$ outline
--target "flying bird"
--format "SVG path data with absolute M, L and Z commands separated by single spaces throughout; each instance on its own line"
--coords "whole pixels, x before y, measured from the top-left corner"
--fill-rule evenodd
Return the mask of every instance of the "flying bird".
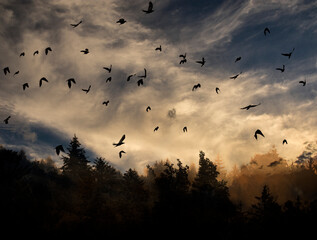
M 127 153 L 125 151 L 121 150 L 119 153 L 119 157 L 121 158 L 123 153 Z
M 196 90 L 196 89 L 201 87 L 200 83 L 199 83 L 195 85 L 194 85 L 192 89 L 192 91 Z
M 68 82 L 68 87 L 71 88 L 72 84 L 72 83 L 76 84 L 76 82 L 74 78 L 71 78 L 65 81 Z
M 24 83 L 23 86 L 23 90 L 26 90 L 24 89 L 29 88 L 29 84 L 28 83 Z
M 306 78 L 304 81 L 302 80 L 298 82 L 301 83 L 304 87 L 306 84 Z
M 4 123 L 6 124 L 10 123 L 8 122 L 11 117 L 12 116 L 8 116 L 5 120 L 4 118 Z
M 122 18 L 121 18 L 115 23 L 120 23 L 121 26 L 123 24 L 126 23 L 126 20 Z
M 154 132 L 158 130 L 159 128 L 159 126 L 157 126 L 154 128 Z
M 44 77 L 42 77 L 39 81 L 39 87 L 41 87 L 43 82 L 43 81 L 48 82 L 48 80 Z
M 179 55 L 180 58 L 181 56 L 184 60 L 186 57 L 186 53 L 184 54 Z
M 106 79 L 106 83 L 109 82 L 111 82 L 112 78 L 113 77 L 109 77 Z
M 179 64 L 183 64 L 187 62 L 187 60 L 186 59 L 182 59 Z
M 25 52 L 23 52 L 18 56 L 22 57 L 20 56 L 25 56 Z
M 47 47 L 45 50 L 45 54 L 47 55 L 49 51 L 52 51 L 51 47 Z
M 282 159 L 279 159 L 281 160 L 271 162 L 269 165 L 266 166 L 270 167 L 274 167 L 281 163 Z
M 185 127 L 187 126 L 183 127 L 183 132 L 187 132 L 187 127 Z
M 287 53 L 281 53 L 281 55 L 286 56 L 290 59 L 293 52 L 294 52 L 295 48 L 293 48 L 291 52 Z
M 195 62 L 201 64 L 201 67 L 204 66 L 205 62 L 206 62 L 204 57 L 201 58 L 203 59 Z
M 5 67 L 3 70 L 5 75 L 8 73 L 10 73 L 10 71 L 9 67 Z
M 283 65 L 283 68 L 276 68 L 276 70 L 280 70 L 282 72 L 286 71 L 285 70 L 285 65 Z
M 55 147 L 56 154 L 59 155 L 61 151 L 62 152 L 66 152 L 65 151 L 62 145 L 59 145 Z
M 144 67 L 144 75 L 142 76 L 137 76 L 141 78 L 146 78 L 147 76 L 147 71 Z
M 40 53 L 39 52 L 37 49 L 33 54 L 33 56 Z
M 155 48 L 156 51 L 162 51 L 162 49 L 161 44 L 159 47 Z
M 86 48 L 86 49 L 79 51 L 82 52 L 85 54 L 88 54 L 89 53 L 89 49 Z
M 154 12 L 153 8 L 153 4 L 150 0 L 148 7 L 148 9 L 146 10 L 141 10 L 147 14 Z
M 137 74 L 131 74 L 133 75 L 129 75 L 127 79 L 127 81 L 130 81 L 132 77 L 136 75 Z
M 235 79 L 241 74 L 243 73 L 241 71 L 240 73 L 235 75 L 229 78 L 231 79 Z
M 138 86 L 143 85 L 143 79 L 139 79 L 137 82 L 137 84 Z
M 121 138 L 118 143 L 113 143 L 114 146 L 117 147 L 123 144 L 126 144 L 122 141 L 124 141 L 126 136 L 125 137 L 125 133 Z
M 245 107 L 239 109 L 244 109 L 249 110 L 251 108 L 261 105 L 261 103 L 254 105 L 249 105 Z
M 220 90 L 217 86 L 215 90 L 217 94 L 218 94 Z
M 79 20 L 81 21 L 75 24 L 69 24 L 74 28 L 78 26 L 78 25 L 82 23 L 82 20 Z
M 282 145 L 287 144 L 288 144 L 287 140 L 285 138 L 282 143 L 284 144 Z
M 17 71 L 13 74 L 15 75 L 19 74 L 19 71 Z
M 112 69 L 112 65 L 109 66 L 111 67 L 102 67 L 110 73 Z
M 263 132 L 262 134 L 261 130 L 257 129 L 255 132 L 254 136 L 257 141 L 257 136 L 258 134 L 264 137 Z
M 151 108 L 149 105 L 146 109 L 146 113 L 147 112 L 152 109 Z
M 89 85 L 88 89 L 82 89 L 82 91 L 86 92 L 86 94 L 90 91 L 91 85 Z
M 108 106 L 109 102 L 109 100 L 105 101 L 104 100 L 103 105 L 104 105 Z
M 270 35 L 270 31 L 268 27 L 267 26 L 264 30 L 264 36 L 265 34 L 265 37 L 268 32 Z
M 241 60 L 241 57 L 237 57 L 235 61 L 236 62 Z

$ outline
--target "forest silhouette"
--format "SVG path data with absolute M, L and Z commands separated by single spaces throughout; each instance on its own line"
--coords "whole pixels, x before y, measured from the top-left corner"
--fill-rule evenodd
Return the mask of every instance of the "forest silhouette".
M 175 236 L 182 239 L 190 234 L 218 239 L 231 239 L 239 237 L 249 238 L 290 237 L 314 234 L 317 216 L 317 159 L 314 154 L 316 149 L 312 143 L 307 144 L 306 149 L 292 165 L 287 164 L 285 159 L 279 157 L 274 147 L 268 154 L 254 156 L 248 164 L 239 167 L 235 166 L 230 172 L 226 172 L 219 157 L 213 162 L 201 150 L 199 154 L 199 165 L 195 167 L 184 165 L 178 158 L 176 165 L 169 161 L 159 161 L 146 167 L 146 174 L 141 175 L 135 170 L 129 169 L 123 173 L 116 169 L 106 159 L 99 157 L 92 162 L 88 161 L 85 150 L 81 145 L 78 138 L 74 136 L 62 156 L 63 166 L 59 169 L 50 158 L 30 161 L 23 150 L 14 151 L 0 146 L 1 221 L 2 234 L 9 233 L 11 237 L 17 234 L 34 236 L 67 237 L 111 237 L 134 236 L 151 238 Z

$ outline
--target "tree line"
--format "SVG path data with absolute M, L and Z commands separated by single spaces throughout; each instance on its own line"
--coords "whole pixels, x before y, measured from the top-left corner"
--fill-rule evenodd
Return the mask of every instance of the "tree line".
M 50 236 L 56 237 L 67 236 L 95 237 L 100 236 L 131 236 L 166 237 L 173 236 L 184 237 L 190 234 L 206 236 L 222 239 L 230 239 L 238 237 L 251 238 L 269 236 L 289 236 L 310 234 L 314 229 L 309 227 L 316 223 L 317 211 L 317 195 L 309 201 L 303 201 L 299 196 L 294 200 L 288 200 L 281 204 L 277 202 L 276 197 L 271 193 L 269 185 L 265 184 L 259 189 L 259 194 L 253 197 L 255 202 L 246 210 L 242 208 L 238 201 L 232 201 L 227 181 L 219 178 L 219 172 L 216 164 L 205 156 L 204 152 L 199 152 L 199 167 L 194 176 L 190 177 L 189 167 L 185 165 L 178 159 L 176 165 L 168 161 L 146 166 L 147 172 L 146 176 L 141 175 L 135 170 L 129 169 L 123 173 L 119 171 L 102 157 L 97 157 L 91 165 L 88 161 L 85 150 L 81 145 L 78 139 L 75 135 L 70 142 L 66 154 L 62 156 L 63 164 L 62 168 L 57 168 L 51 160 L 30 161 L 22 150 L 18 152 L 0 146 L 0 180 L 1 190 L 0 207 L 3 233 L 31 235 Z M 247 181 L 253 181 L 251 176 Z

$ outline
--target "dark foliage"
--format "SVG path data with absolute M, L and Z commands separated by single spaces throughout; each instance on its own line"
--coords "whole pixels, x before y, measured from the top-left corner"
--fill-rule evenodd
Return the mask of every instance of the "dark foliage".
M 265 185 L 259 191 L 260 195 L 255 197 L 256 203 L 247 211 L 242 211 L 240 207 L 231 202 L 226 181 L 218 180 L 219 173 L 215 164 L 207 158 L 202 151 L 199 155 L 199 168 L 196 176 L 193 181 L 188 180 L 189 166 L 183 166 L 181 161 L 177 159 L 177 166 L 167 161 L 162 166 L 161 171 L 157 171 L 156 166 L 147 166 L 148 172 L 147 176 L 140 176 L 134 169 L 129 169 L 123 174 L 110 165 L 108 161 L 102 158 L 95 159 L 94 164 L 89 166 L 86 154 L 75 135 L 68 148 L 68 152 L 62 159 L 64 163 L 61 169 L 56 168 L 51 161 L 29 161 L 23 151 L 17 152 L 0 147 L 0 182 L 1 190 L 0 207 L 2 224 L 1 229 L 3 234 L 9 233 L 11 237 L 17 234 L 28 236 L 73 237 L 77 236 L 86 237 L 110 237 L 130 236 L 169 237 L 174 236 L 185 237 L 189 234 L 218 239 L 231 239 L 241 237 L 247 238 L 280 237 L 309 234 L 314 230 L 310 226 L 314 223 L 317 216 L 317 200 L 303 203 L 299 197 L 296 201 L 289 200 L 283 205 L 279 205 L 270 191 L 269 186 Z

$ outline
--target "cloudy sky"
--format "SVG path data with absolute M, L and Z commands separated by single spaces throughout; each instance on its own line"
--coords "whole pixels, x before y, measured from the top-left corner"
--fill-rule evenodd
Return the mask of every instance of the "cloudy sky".
M 214 159 L 218 153 L 227 166 L 249 162 L 251 157 L 258 153 L 265 153 L 275 146 L 280 155 L 292 162 L 302 152 L 306 141 L 315 141 L 317 130 L 317 111 L 316 107 L 317 87 L 317 14 L 317 2 L 300 0 L 270 0 L 266 1 L 246 0 L 205 1 L 175 0 L 153 0 L 154 12 L 146 15 L 141 9 L 147 9 L 148 1 L 103 0 L 97 1 L 63 0 L 0 0 L 0 61 L 1 69 L 9 66 L 10 74 L 0 73 L 0 119 L 10 117 L 9 124 L 2 123 L 0 127 L 0 144 L 13 149 L 23 149 L 33 158 L 51 157 L 60 165 L 62 160 L 55 154 L 54 146 L 62 144 L 66 147 L 73 136 L 77 135 L 92 162 L 97 155 L 103 157 L 121 169 L 133 168 L 140 169 L 158 160 L 169 159 L 173 162 L 178 158 L 187 164 L 197 162 L 199 151 L 203 150 L 209 158 Z M 138 76 L 144 75 L 144 67 L 148 71 L 143 86 L 137 86 Z M 120 140 L 122 134 L 126 135 L 125 144 L 115 149 L 112 143 Z M 253 136 L 256 129 L 261 129 L 265 137 L 257 140 Z M 66 81 L 73 77 L 77 82 L 69 89 Z M 181 65 L 179 54 L 186 54 L 187 63 Z M 240 109 L 245 106 L 260 103 L 257 107 L 246 110 Z M 206 61 L 204 67 L 195 62 L 203 57 Z M 46 77 L 48 82 L 39 87 L 39 79 Z M 280 54 L 290 52 L 295 49 L 290 59 Z M 192 87 L 199 82 L 202 87 L 192 92 Z M 81 90 L 90 85 L 92 90 L 87 94 Z M 30 86 L 24 92 L 21 86 L 27 82 Z M 127 153 L 120 159 L 118 153 L 122 149 Z M 123 17 L 127 22 L 121 25 L 116 22 Z M 283 73 L 275 69 L 283 65 L 286 69 Z M 89 48 L 89 55 L 79 52 L 85 48 Z M 51 46 L 52 51 L 45 55 L 44 49 Z M 109 73 L 103 68 L 111 65 L 113 70 Z M 83 22 L 75 29 L 69 24 Z M 264 35 L 265 27 L 270 28 L 270 34 Z M 306 79 L 307 83 L 304 87 L 298 82 Z M 137 74 L 128 82 L 127 77 L 132 74 Z M 237 79 L 229 78 L 241 72 Z M 146 106 L 151 106 L 151 111 L 145 112 Z M 283 139 L 287 139 L 288 145 L 282 145 Z M 154 50 L 161 45 L 162 52 Z M 182 130 L 185 125 L 188 130 L 186 134 Z M 109 99 L 108 106 L 101 104 Z M 112 78 L 111 82 L 105 82 L 108 77 Z M 32 56 L 37 49 L 40 54 Z M 218 95 L 215 90 L 217 86 L 220 90 Z M 241 57 L 241 61 L 235 62 L 237 57 Z M 153 131 L 158 125 L 159 131 Z M 19 57 L 23 51 L 25 56 Z

